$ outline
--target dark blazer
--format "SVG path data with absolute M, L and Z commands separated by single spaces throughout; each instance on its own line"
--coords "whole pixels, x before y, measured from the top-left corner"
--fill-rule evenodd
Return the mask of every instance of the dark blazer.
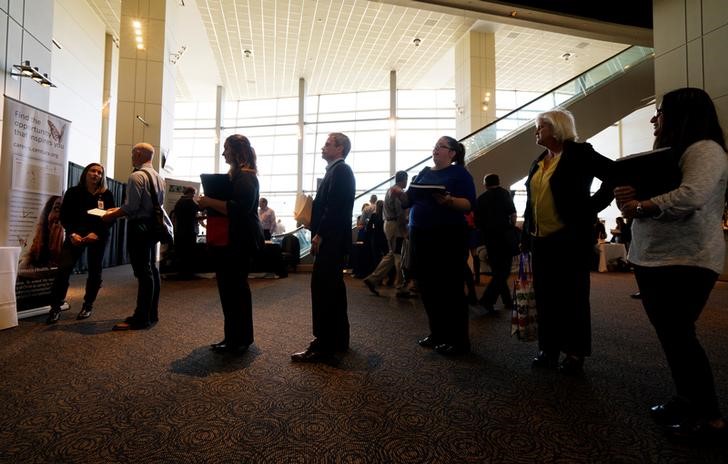
M 592 226 L 597 222 L 597 213 L 607 207 L 613 199 L 613 187 L 606 181 L 610 165 L 614 162 L 595 151 L 590 144 L 571 141 L 565 141 L 560 160 L 550 180 L 550 186 L 558 216 L 567 228 L 585 231 L 586 236 L 590 241 Z M 524 217 L 524 240 L 529 240 L 531 233 L 535 230 L 530 199 L 531 195 L 530 183 L 532 178 L 539 168 L 538 164 L 546 155 L 548 151 L 544 151 L 531 166 L 526 184 L 528 199 Z M 595 177 L 603 181 L 600 189 L 592 196 L 590 190 L 592 182 Z
M 346 252 L 350 249 L 351 245 L 352 215 L 355 191 L 355 179 L 352 171 L 342 158 L 330 166 L 317 191 L 312 207 L 311 232 L 312 236 L 318 235 L 322 238 L 324 243 L 328 240 L 331 244 L 335 241 L 341 242 L 339 251 Z

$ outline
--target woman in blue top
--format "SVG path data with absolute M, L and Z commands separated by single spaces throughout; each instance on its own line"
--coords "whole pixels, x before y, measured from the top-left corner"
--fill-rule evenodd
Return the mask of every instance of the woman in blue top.
M 418 284 L 429 321 L 430 334 L 418 342 L 421 346 L 434 349 L 441 354 L 450 355 L 465 353 L 470 350 L 468 319 L 468 307 L 464 292 L 463 266 L 466 249 L 466 223 L 464 213 L 470 211 L 475 201 L 475 189 L 472 177 L 464 166 L 465 147 L 454 139 L 445 135 L 437 141 L 432 154 L 434 166 L 423 169 L 417 176 L 415 185 L 444 185 L 444 191 L 425 190 L 411 185 L 406 195 L 411 208 L 409 222 L 413 273 Z

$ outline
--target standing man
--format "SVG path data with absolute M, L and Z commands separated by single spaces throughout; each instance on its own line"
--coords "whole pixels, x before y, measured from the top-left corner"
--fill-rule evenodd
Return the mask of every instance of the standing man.
M 341 133 L 330 133 L 322 150 L 322 158 L 327 162 L 326 173 L 318 188 L 313 204 L 311 226 L 312 243 L 311 250 L 315 258 L 313 268 L 311 283 L 313 329 L 314 339 L 306 350 L 292 354 L 292 362 L 324 362 L 332 360 L 333 353 L 347 351 L 349 346 L 349 325 L 347 311 L 347 298 L 343 275 L 346 256 L 351 247 L 352 214 L 355 191 L 355 180 L 352 170 L 344 161 L 350 150 L 351 144 L 349 138 Z
M 274 210 L 268 207 L 268 202 L 266 198 L 261 197 L 259 201 L 259 209 L 258 213 L 261 226 L 263 230 L 265 240 L 270 240 L 272 235 L 276 228 L 276 219 Z
M 475 213 L 475 222 L 483 237 L 492 274 L 492 278 L 479 301 L 482 306 L 490 313 L 495 311 L 494 305 L 500 295 L 505 308 L 510 309 L 513 305 L 512 297 L 508 285 L 508 278 L 510 274 L 513 256 L 518 253 L 517 234 L 514 229 L 517 216 L 515 207 L 509 192 L 500 186 L 499 176 L 495 174 L 489 174 L 484 177 L 485 192 L 478 197 Z
M 160 290 L 160 277 L 156 262 L 156 247 L 159 239 L 150 234 L 150 225 L 156 220 L 151 195 L 151 181 L 156 192 L 159 205 L 164 205 L 165 182 L 151 164 L 154 153 L 153 145 L 146 143 L 137 143 L 132 150 L 132 163 L 135 169 L 128 178 L 125 204 L 118 208 L 110 209 L 103 217 L 103 221 L 111 221 L 124 216 L 128 218 L 127 227 L 127 244 L 133 272 L 138 281 L 138 292 L 134 314 L 123 321 L 114 325 L 113 330 L 120 331 L 146 329 L 158 321 L 158 306 Z
M 195 200 L 196 188 L 188 186 L 184 188 L 182 197 L 176 203 L 172 212 L 172 216 L 174 224 L 174 246 L 178 269 L 177 278 L 180 280 L 186 280 L 194 278 L 194 266 L 195 250 L 199 233 L 199 221 L 198 217 L 200 208 Z
M 402 207 L 401 196 L 407 184 L 408 174 L 404 171 L 398 171 L 395 176 L 395 183 L 385 194 L 383 214 L 384 218 L 384 232 L 388 246 L 388 253 L 383 257 L 374 271 L 363 280 L 365 284 L 374 295 L 379 295 L 376 287 L 387 276 L 394 266 L 396 274 L 395 285 L 398 289 L 402 289 L 401 256 L 401 247 L 403 239 L 407 236 L 408 210 Z

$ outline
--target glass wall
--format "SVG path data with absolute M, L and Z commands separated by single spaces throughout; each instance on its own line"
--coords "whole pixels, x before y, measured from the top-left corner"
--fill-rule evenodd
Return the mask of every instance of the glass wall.
M 455 135 L 454 89 L 434 90 L 397 90 L 397 122 L 390 121 L 390 91 L 386 90 L 304 97 L 303 168 L 298 173 L 298 98 L 286 98 L 225 102 L 223 106 L 221 140 L 234 133 L 241 133 L 249 137 L 257 155 L 261 196 L 265 196 L 288 231 L 296 226 L 292 216 L 299 174 L 304 192 L 315 193 L 318 180 L 324 177 L 326 163 L 321 158 L 321 148 L 330 132 L 343 132 L 350 137 L 353 147 L 346 161 L 355 172 L 358 195 L 390 177 L 390 141 L 394 137 L 397 149 L 394 164 L 397 169 L 404 169 L 420 161 L 429 155 L 437 138 L 442 135 Z M 168 163 L 173 178 L 198 181 L 200 172 L 214 172 L 216 154 L 214 149 L 215 135 L 215 103 L 180 102 L 175 105 L 174 143 Z M 368 195 L 355 203 L 355 212 L 369 199 Z M 374 191 L 381 200 L 386 190 L 386 185 Z

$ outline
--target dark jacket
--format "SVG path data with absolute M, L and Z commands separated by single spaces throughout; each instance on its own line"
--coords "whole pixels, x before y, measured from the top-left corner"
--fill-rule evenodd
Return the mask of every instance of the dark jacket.
M 85 187 L 77 185 L 69 188 L 64 195 L 60 213 L 60 220 L 65 230 L 67 239 L 70 239 L 70 234 L 75 233 L 83 237 L 93 231 L 101 240 L 106 240 L 109 234 L 109 229 L 112 224 L 103 222 L 100 217 L 88 214 L 87 211 L 99 207 L 99 202 L 103 202 L 103 209 L 107 210 L 116 206 L 112 194 L 109 190 L 99 194 L 92 194 Z
M 614 162 L 595 151 L 590 144 L 571 141 L 565 141 L 560 160 L 550 180 L 550 186 L 554 201 L 555 208 L 559 218 L 566 227 L 574 230 L 587 241 L 591 241 L 591 231 L 597 220 L 597 213 L 607 207 L 613 199 L 613 187 L 606 181 L 610 165 Z M 548 151 L 544 151 L 531 166 L 526 184 L 528 198 L 524 215 L 523 240 L 528 241 L 535 230 L 535 226 L 532 215 L 530 182 L 539 167 L 537 163 L 546 156 Z M 600 189 L 592 196 L 590 190 L 592 182 L 595 177 L 603 181 Z
M 311 236 L 319 235 L 325 243 L 328 239 L 333 244 L 335 240 L 340 243 L 340 251 L 347 252 L 351 246 L 352 215 L 355 191 L 355 179 L 351 169 L 342 159 L 330 166 L 317 191 L 312 205 Z

